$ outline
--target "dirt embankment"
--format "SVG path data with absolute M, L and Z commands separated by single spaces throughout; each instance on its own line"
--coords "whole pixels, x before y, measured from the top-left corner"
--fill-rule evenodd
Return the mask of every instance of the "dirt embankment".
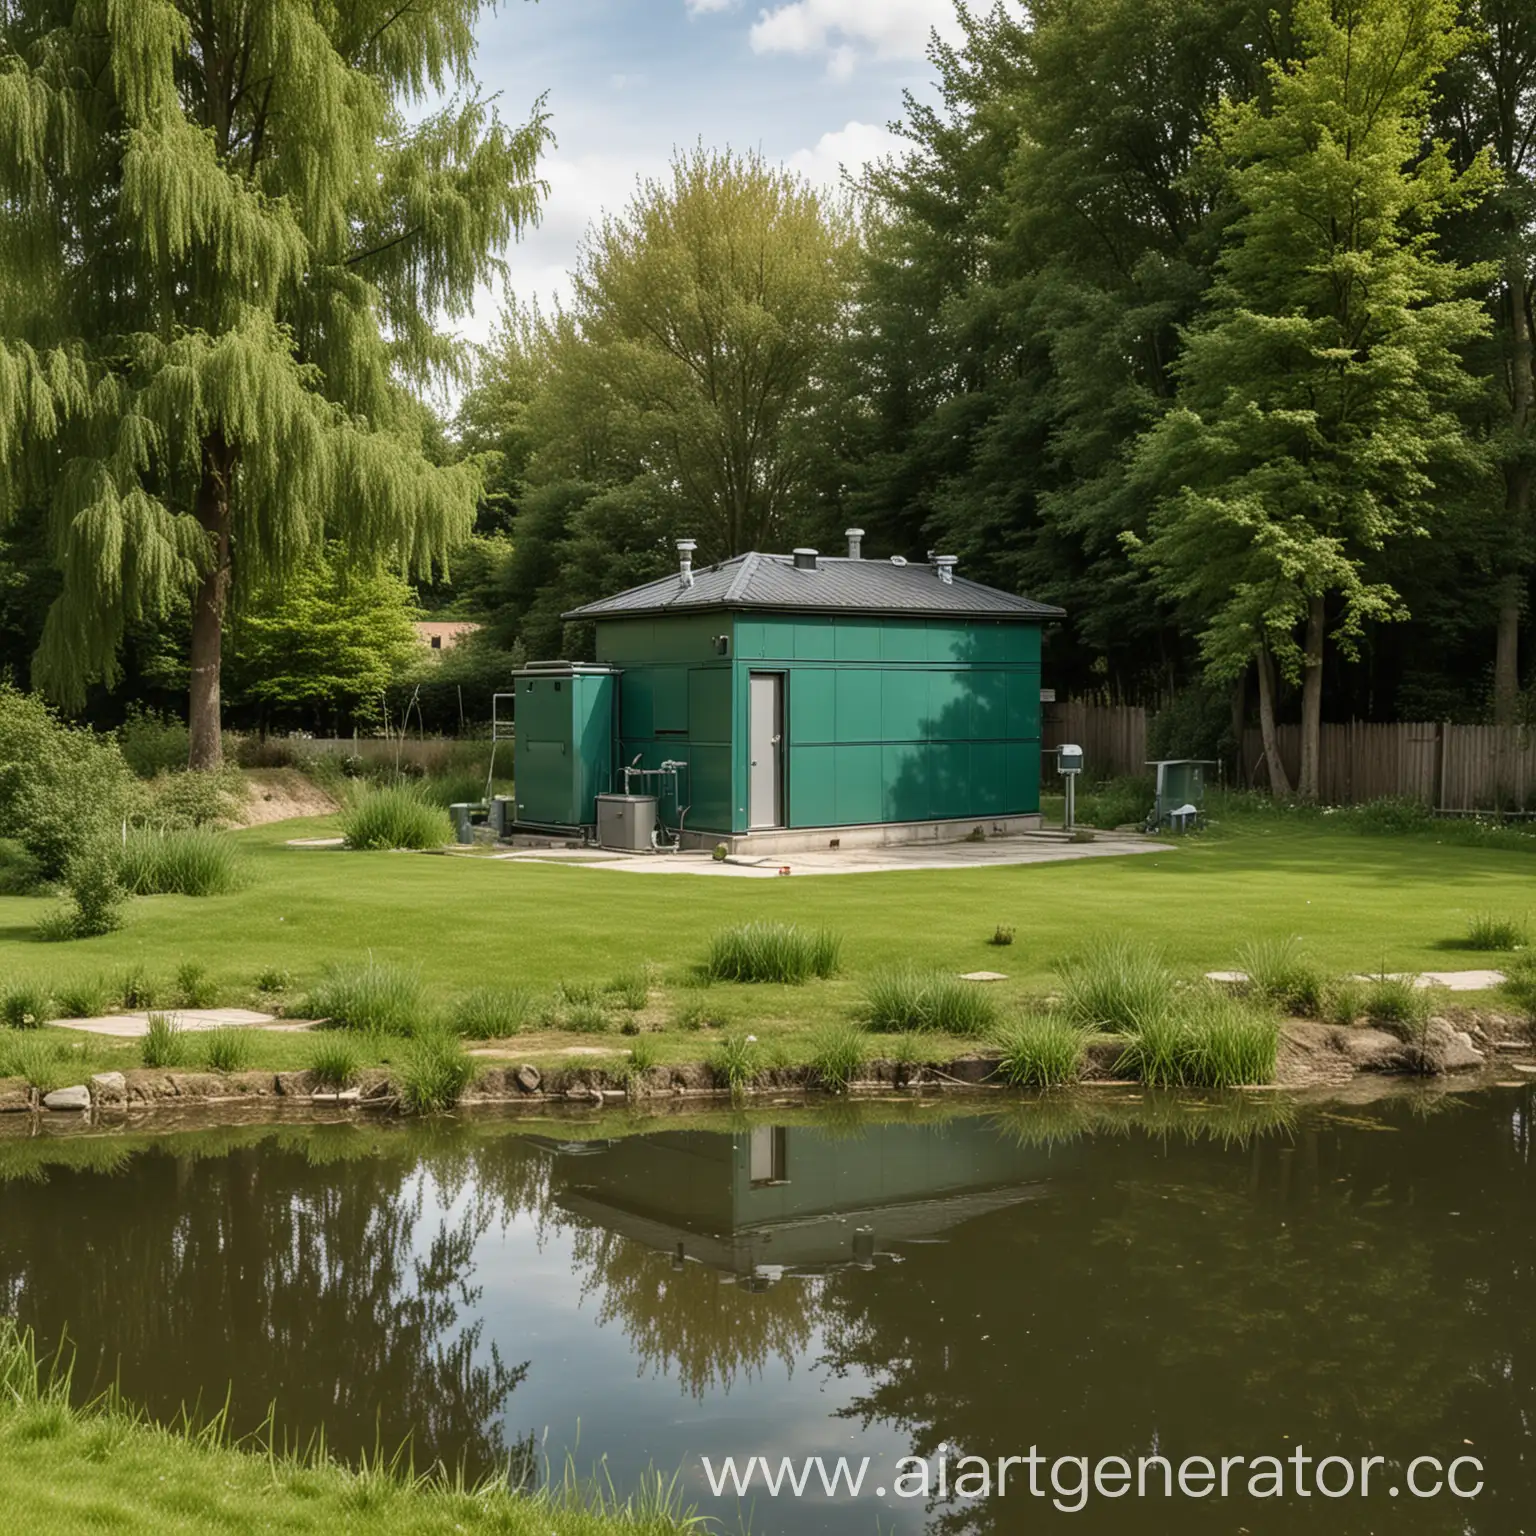
M 254 826 L 293 819 L 331 814 L 340 808 L 335 799 L 295 768 L 246 769 L 246 800 L 239 813 L 238 822 L 240 826 Z

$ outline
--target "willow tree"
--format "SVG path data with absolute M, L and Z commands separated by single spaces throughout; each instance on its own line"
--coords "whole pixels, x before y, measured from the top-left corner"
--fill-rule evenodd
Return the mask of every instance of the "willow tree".
M 497 253 L 538 211 L 537 156 L 548 135 L 541 107 L 521 127 L 504 125 L 473 84 L 474 24 L 488 0 L 0 0 L 0 513 L 46 493 L 62 589 L 46 623 L 34 674 L 63 703 L 77 702 L 91 679 L 115 680 L 125 625 L 191 602 L 190 763 L 203 768 L 219 762 L 221 645 L 227 611 L 246 589 L 276 590 L 332 539 L 362 560 L 424 573 L 469 533 L 479 486 L 475 467 L 431 462 L 413 389 L 455 365 L 456 345 L 436 325 L 466 311 L 476 288 L 496 273 Z
M 1298 792 L 1317 795 L 1323 669 L 1327 641 L 1350 656 L 1369 624 L 1406 617 L 1400 595 L 1379 576 L 1378 556 L 1392 542 L 1430 535 L 1447 482 L 1483 467 L 1458 414 L 1480 391 L 1463 365 L 1462 350 L 1488 329 L 1481 304 L 1467 292 L 1491 274 L 1450 261 L 1436 246 L 1436 228 L 1448 212 L 1486 195 L 1494 174 L 1483 156 L 1458 175 L 1443 144 L 1427 142 L 1428 109 L 1439 73 L 1461 44 L 1454 0 L 1298 0 L 1293 19 L 1302 55 L 1294 65 L 1271 64 L 1269 91 L 1219 114 L 1215 149 L 1239 209 L 1205 313 L 1186 333 L 1175 405 L 1138 444 L 1138 483 L 1158 498 L 1142 554 L 1170 596 L 1197 622 L 1209 674 L 1230 680 L 1258 661 L 1261 720 L 1272 788 L 1290 790 L 1274 735 L 1275 670 L 1302 686 L 1302 744 Z

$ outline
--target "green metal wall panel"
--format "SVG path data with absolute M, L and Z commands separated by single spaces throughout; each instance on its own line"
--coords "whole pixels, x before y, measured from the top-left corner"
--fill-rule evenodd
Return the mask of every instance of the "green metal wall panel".
M 895 744 L 887 744 L 881 747 L 883 791 L 883 821 L 908 821 L 928 819 L 928 780 L 923 743 Z
M 881 740 L 888 743 L 921 740 L 926 736 L 928 717 L 928 672 L 920 668 L 905 669 L 885 668 L 879 673 L 882 708 Z
M 829 743 L 839 739 L 836 723 L 835 699 L 837 674 L 828 667 L 796 667 L 791 676 L 788 689 L 788 723 L 789 741 L 798 744 Z
M 928 661 L 928 641 L 926 620 L 890 620 L 884 624 L 881 640 L 881 659 L 886 662 L 919 663 Z
M 834 628 L 833 643 L 833 660 L 847 662 L 866 662 L 879 661 L 881 654 L 882 621 L 870 618 L 839 618 Z
M 882 699 L 879 673 L 867 668 L 845 668 L 835 671 L 835 707 L 836 739 L 842 743 L 878 743 L 882 738 Z
M 518 677 L 514 682 L 517 727 L 514 748 L 514 780 L 518 820 L 535 825 L 577 827 L 595 823 L 595 795 L 611 789 L 613 761 L 613 676 L 580 673 L 536 678 Z
M 883 749 L 879 744 L 839 745 L 834 765 L 837 823 L 850 825 L 878 822 L 884 818 L 884 788 L 882 772 Z
M 838 825 L 842 819 L 836 803 L 836 757 L 839 747 L 829 745 L 792 745 L 787 753 L 789 817 L 790 825 L 805 827 Z
M 676 665 L 663 665 L 652 669 L 653 691 L 652 702 L 654 731 L 658 734 L 685 735 L 689 734 L 689 668 Z
M 924 734 L 927 739 L 938 741 L 966 741 L 972 737 L 970 673 L 938 669 L 928 672 L 929 698 Z
M 689 731 L 692 741 L 728 745 L 732 739 L 731 722 L 732 672 L 728 666 L 691 668 L 688 674 L 689 696 Z
M 936 662 L 953 662 L 969 664 L 976 662 L 975 630 L 972 626 L 929 620 L 927 626 L 927 659 Z

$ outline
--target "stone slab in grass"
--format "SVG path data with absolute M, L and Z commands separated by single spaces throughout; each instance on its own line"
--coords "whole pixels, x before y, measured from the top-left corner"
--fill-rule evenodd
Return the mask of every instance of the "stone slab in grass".
M 280 1021 L 272 1014 L 237 1008 L 153 1010 L 170 1017 L 187 1032 L 202 1032 L 225 1028 L 259 1028 L 277 1031 L 297 1031 L 311 1028 L 309 1021 Z M 55 1020 L 57 1026 L 103 1036 L 122 1038 L 140 1038 L 147 1035 L 150 1015 L 148 1011 L 85 1018 Z
M 1006 973 L 984 970 L 960 974 L 960 979 L 977 982 L 993 982 L 1002 981 L 1007 979 Z
M 1425 972 L 1416 974 L 1416 985 L 1422 987 L 1439 986 L 1453 992 L 1470 992 L 1490 990 L 1501 985 L 1506 979 L 1504 973 L 1496 970 L 1477 970 Z M 1222 984 L 1239 985 L 1248 981 L 1246 972 L 1232 970 L 1207 971 L 1206 979 Z M 1382 978 L 1372 974 L 1360 974 L 1351 979 L 1369 983 Z M 1411 973 L 1388 973 L 1386 979 L 1397 980 L 1407 979 Z

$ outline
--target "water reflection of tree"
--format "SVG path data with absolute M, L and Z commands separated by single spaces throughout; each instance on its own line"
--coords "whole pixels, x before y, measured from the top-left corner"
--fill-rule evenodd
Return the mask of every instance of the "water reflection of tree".
M 120 1372 L 124 1392 L 165 1414 L 201 1391 L 204 1409 L 222 1403 L 228 1383 L 236 1427 L 253 1428 L 275 1402 L 281 1429 L 292 1440 L 324 1428 L 329 1445 L 341 1454 L 396 1446 L 409 1434 L 418 1463 L 442 1456 L 481 1471 L 506 1459 L 499 1421 L 502 1404 L 526 1372 L 483 1343 L 474 1246 L 505 1207 L 476 1176 L 476 1149 L 460 1140 L 406 1140 L 354 1157 L 333 1136 L 306 1146 L 275 1137 L 209 1158 L 150 1149 L 114 1178 L 54 1169 L 48 1185 L 8 1186 L 0 1239 L 0 1293 L 46 1337 L 68 1328 L 81 1343 L 80 1387 L 100 1387 Z
M 584 1226 L 573 1231 L 573 1256 L 583 1271 L 583 1295 L 598 1294 L 600 1323 L 619 1322 L 637 1357 L 637 1372 L 674 1373 L 684 1391 L 701 1399 L 708 1391 L 732 1389 L 740 1377 L 758 1376 L 771 1359 L 778 1359 L 790 1370 L 809 1345 L 813 1319 L 818 1307 L 819 1281 L 785 1278 L 764 1289 L 751 1288 L 701 1263 L 687 1262 L 675 1268 L 671 1259 L 638 1242 L 598 1227 Z
M 1440 1122 L 1405 1135 L 1302 1128 L 1297 1137 L 1226 1150 L 1134 1139 L 1092 1144 L 1087 1184 L 1054 1200 L 980 1218 L 955 1231 L 948 1245 L 910 1249 L 898 1282 L 845 1273 L 828 1283 L 824 1324 L 828 1366 L 868 1383 L 846 1416 L 903 1430 L 918 1454 L 936 1455 L 941 1443 L 987 1457 L 1023 1453 L 1034 1443 L 1050 1454 L 1284 1454 L 1300 1440 L 1317 1454 L 1454 1455 L 1471 1439 L 1493 1466 L 1523 1466 L 1522 1426 L 1535 1405 L 1529 1298 L 1536 1248 L 1526 1224 L 1511 1219 L 1530 1191 L 1526 1161 L 1489 1146 L 1470 1172 L 1464 1127 L 1435 1142 Z M 1492 1533 L 1518 1528 L 1512 1476 L 1472 1505 L 1415 1511 L 1413 1529 Z M 992 1501 L 936 1507 L 935 1530 L 999 1532 L 1021 1528 L 1016 1502 Z M 1232 1508 L 1180 1502 L 1181 1531 L 1232 1530 Z M 1124 1509 L 1103 1502 L 1068 1523 L 1090 1532 L 1126 1529 Z M 1326 1531 L 1355 1529 L 1359 1516 L 1313 1498 L 1308 1522 Z M 1027 1520 L 1050 1528 L 1051 1513 L 1030 1508 Z

